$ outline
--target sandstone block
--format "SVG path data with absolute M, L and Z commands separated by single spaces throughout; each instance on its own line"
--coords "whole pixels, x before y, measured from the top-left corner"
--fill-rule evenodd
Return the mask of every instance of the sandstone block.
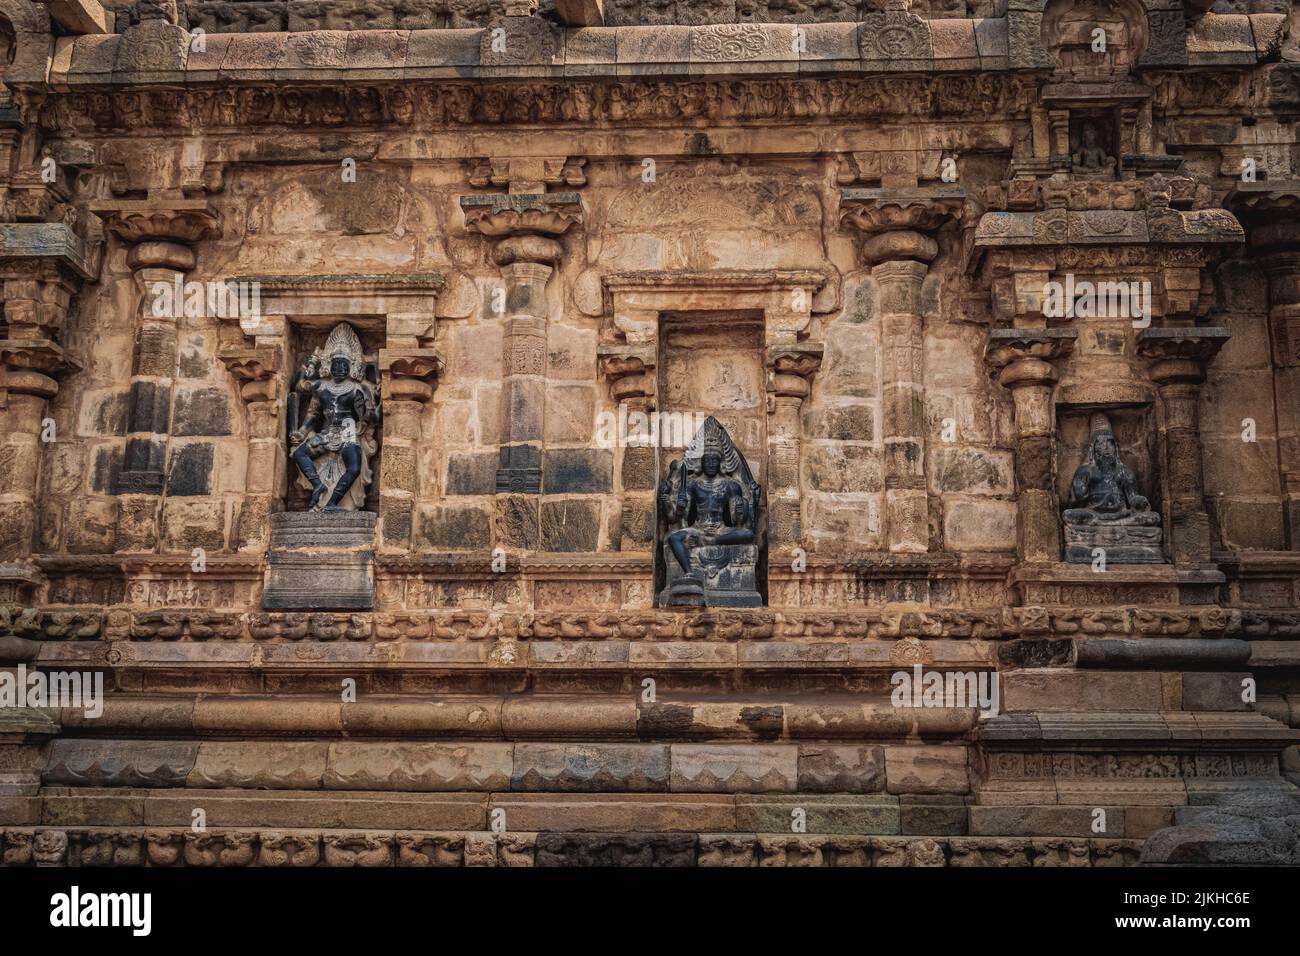
M 885 753 L 887 792 L 894 794 L 964 794 L 969 792 L 970 784 L 967 766 L 967 751 L 965 747 L 903 746 L 886 746 Z

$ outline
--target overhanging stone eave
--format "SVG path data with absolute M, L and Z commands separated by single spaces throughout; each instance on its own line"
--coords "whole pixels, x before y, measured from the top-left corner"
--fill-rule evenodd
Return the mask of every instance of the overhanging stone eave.
M 65 223 L 2 223 L 0 227 L 0 261 L 42 260 L 55 262 L 85 280 L 93 281 L 98 278 L 98 264 L 88 250 L 87 244 Z

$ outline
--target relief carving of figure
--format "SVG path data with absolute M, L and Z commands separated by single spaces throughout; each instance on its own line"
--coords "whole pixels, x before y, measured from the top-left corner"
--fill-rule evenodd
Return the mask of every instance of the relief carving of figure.
M 366 380 L 368 365 L 356 332 L 345 322 L 334 327 L 323 347 L 316 349 L 305 361 L 289 401 L 289 442 L 292 458 L 300 471 L 299 484 L 311 490 L 309 510 L 361 510 L 372 478 L 370 460 L 377 450 L 376 428 L 379 418 L 376 385 Z M 306 407 L 300 418 L 299 406 L 305 399 Z
M 1137 491 L 1135 474 L 1120 460 L 1117 442 L 1109 420 L 1103 413 L 1092 415 L 1090 426 L 1090 457 L 1077 468 L 1071 483 L 1068 505 L 1063 514 L 1068 562 L 1087 563 L 1094 561 L 1093 549 L 1105 550 L 1107 560 L 1114 563 L 1149 563 L 1162 561 L 1160 515 L 1151 510 L 1149 501 Z
M 1075 173 L 1093 174 L 1100 173 L 1113 174 L 1117 160 L 1107 154 L 1101 143 L 1101 134 L 1097 124 L 1089 121 L 1083 124 L 1080 131 L 1080 148 L 1072 155 L 1072 166 Z
M 660 513 L 669 527 L 664 539 L 667 585 L 659 597 L 661 605 L 758 606 L 762 600 L 756 589 L 759 488 L 746 461 L 720 423 L 709 416 L 689 444 L 681 461 L 673 462 L 659 490 Z

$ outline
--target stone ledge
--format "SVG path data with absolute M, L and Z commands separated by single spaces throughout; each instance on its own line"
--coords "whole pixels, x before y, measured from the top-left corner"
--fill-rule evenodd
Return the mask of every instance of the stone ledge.
M 182 68 L 142 72 L 112 66 L 123 36 L 83 36 L 61 42 L 49 73 L 49 83 L 60 89 L 120 84 L 161 83 L 205 84 L 230 81 L 331 82 L 490 77 L 502 79 L 625 76 L 649 79 L 676 76 L 740 76 L 842 73 L 943 72 L 1002 69 L 1009 65 L 1007 19 L 926 19 L 901 13 L 887 24 L 896 31 L 905 23 L 908 37 L 906 56 L 883 51 L 870 41 L 886 26 L 885 14 L 873 13 L 862 23 L 805 23 L 803 51 L 796 48 L 795 25 L 778 23 L 692 26 L 550 28 L 546 21 L 534 20 L 515 26 L 517 53 L 492 54 L 488 29 L 316 31 L 211 35 L 205 53 L 190 52 Z M 1188 36 L 1187 51 L 1191 65 L 1251 65 L 1269 56 L 1279 28 L 1270 21 L 1258 24 L 1264 39 L 1258 43 L 1248 15 L 1206 15 Z
M 0 866 L 179 866 L 190 867 L 419 866 L 589 866 L 812 867 L 1122 866 L 1136 864 L 1142 845 L 1140 840 L 1115 838 L 1037 837 L 862 836 L 817 834 L 762 835 L 752 832 L 560 832 L 306 828 L 212 828 L 201 835 L 184 828 L 102 827 L 36 827 L 0 829 Z
M 108 695 L 101 716 L 89 719 L 79 708 L 59 711 L 63 729 L 87 735 L 66 746 L 87 748 L 87 754 L 103 746 L 103 738 L 148 732 L 167 737 L 243 738 L 250 748 L 261 738 L 401 737 L 405 740 L 550 741 L 711 741 L 718 746 L 734 741 L 836 741 L 832 744 L 800 744 L 798 773 L 803 782 L 818 778 L 875 781 L 872 763 L 883 765 L 883 753 L 851 743 L 863 739 L 962 738 L 977 726 L 977 711 L 970 708 L 894 708 L 886 696 L 842 695 L 804 703 L 786 703 L 770 696 L 706 697 L 662 696 L 658 703 L 638 703 L 640 687 L 624 696 L 501 695 L 419 700 L 374 697 L 343 705 L 336 698 L 290 697 L 262 698 L 208 694 L 200 701 L 148 695 Z M 45 733 L 57 733 L 59 725 L 51 721 Z M 177 742 L 178 749 L 196 745 Z

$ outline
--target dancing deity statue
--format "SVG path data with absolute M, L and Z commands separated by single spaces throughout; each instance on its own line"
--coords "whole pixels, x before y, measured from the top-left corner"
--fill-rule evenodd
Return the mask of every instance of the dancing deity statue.
M 683 461 L 673 462 L 659 490 L 660 513 L 668 528 L 663 538 L 666 585 L 660 595 L 659 604 L 745 607 L 762 605 L 756 585 L 760 491 L 745 460 L 720 423 L 710 416 L 687 446 Z
M 309 510 L 361 510 L 372 478 L 370 460 L 377 450 L 376 429 L 379 416 L 376 385 L 366 379 L 368 364 L 356 332 L 345 322 L 334 327 L 324 345 L 306 358 L 289 400 L 289 444 L 292 458 L 300 471 L 299 485 L 311 490 Z M 299 406 L 305 399 L 307 407 L 299 418 Z

